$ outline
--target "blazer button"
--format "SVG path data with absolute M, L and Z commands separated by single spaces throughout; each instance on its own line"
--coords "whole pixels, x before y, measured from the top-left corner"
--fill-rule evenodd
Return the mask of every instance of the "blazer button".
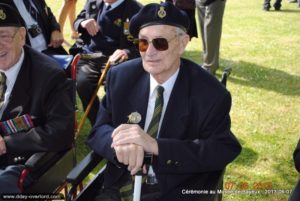
M 179 166 L 179 162 L 177 161 L 175 161 L 175 166 Z
M 167 165 L 171 165 L 172 164 L 172 160 L 167 160 Z

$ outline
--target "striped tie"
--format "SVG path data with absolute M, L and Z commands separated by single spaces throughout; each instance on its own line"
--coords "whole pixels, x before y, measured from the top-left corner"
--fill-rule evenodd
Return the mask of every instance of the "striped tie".
M 162 86 L 158 86 L 157 88 L 156 86 L 156 97 L 154 110 L 152 118 L 147 130 L 147 133 L 153 137 L 156 138 L 157 136 L 159 125 L 159 124 L 161 117 L 164 100 L 163 99 L 163 95 L 164 89 Z M 130 179 L 122 186 L 120 190 L 121 196 L 121 200 L 124 201 L 132 201 L 133 199 L 133 187 L 132 180 Z M 145 178 L 142 179 L 145 180 Z
M 4 72 L 0 72 L 0 108 L 3 106 L 5 94 L 7 86 L 6 85 L 6 76 Z
M 156 138 L 157 136 L 159 125 L 159 124 L 161 117 L 164 100 L 163 99 L 163 95 L 164 89 L 162 86 L 158 86 L 156 89 L 157 95 L 156 93 L 155 108 L 153 114 L 152 119 L 147 130 L 147 133 L 153 137 Z

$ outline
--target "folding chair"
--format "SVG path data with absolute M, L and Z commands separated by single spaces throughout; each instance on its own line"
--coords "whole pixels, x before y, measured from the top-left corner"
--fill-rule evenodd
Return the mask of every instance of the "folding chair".
M 59 193 L 65 187 L 65 194 L 67 194 L 67 186 L 65 180 L 65 178 L 68 173 L 76 164 L 76 160 L 75 149 L 74 144 L 73 147 L 69 149 L 59 152 L 41 152 L 33 154 L 25 163 L 25 167 L 20 176 L 19 180 L 18 185 L 21 191 L 25 193 Z M 72 78 L 67 80 L 68 91 L 73 98 L 74 111 L 75 111 L 76 95 L 76 86 L 75 84 L 76 64 L 79 59 L 70 55 L 54 55 L 52 58 L 56 60 L 64 70 L 68 68 L 71 65 L 70 71 L 72 72 L 71 76 Z M 34 181 L 29 187 L 25 188 L 24 185 L 24 181 L 29 172 Z M 74 125 L 74 132 L 75 132 L 77 124 L 75 120 Z

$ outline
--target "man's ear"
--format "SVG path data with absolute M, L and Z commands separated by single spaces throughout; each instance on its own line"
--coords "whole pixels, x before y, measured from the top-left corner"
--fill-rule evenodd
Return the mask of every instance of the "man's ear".
M 186 48 L 186 47 L 190 40 L 190 38 L 188 34 L 184 34 L 178 37 L 180 37 L 180 54 L 182 55 L 184 52 Z
M 27 32 L 25 27 L 20 27 L 19 30 L 20 35 L 21 39 L 21 40 L 23 43 L 24 46 L 26 43 L 26 36 Z

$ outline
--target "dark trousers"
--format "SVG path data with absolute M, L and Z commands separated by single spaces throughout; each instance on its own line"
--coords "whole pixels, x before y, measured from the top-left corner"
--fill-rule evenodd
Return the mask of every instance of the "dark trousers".
M 77 79 L 76 77 L 77 85 L 77 91 L 80 98 L 84 109 L 85 111 L 87 107 L 91 98 L 95 92 L 98 82 L 100 75 L 101 77 L 101 72 L 106 63 L 108 59 L 106 56 L 102 56 L 93 58 L 85 59 L 80 59 L 78 63 L 77 64 Z M 99 107 L 100 101 L 97 97 L 92 105 L 91 109 L 88 115 L 88 118 L 92 126 L 94 124 L 96 120 L 97 114 Z
M 264 4 L 263 5 L 264 9 L 270 9 L 271 7 L 271 2 L 270 4 L 271 0 L 264 0 Z M 280 9 L 281 8 L 281 4 L 282 0 L 275 0 L 275 3 L 273 5 L 275 9 Z
M 0 201 L 8 200 L 7 198 L 6 200 L 3 196 L 19 193 L 21 193 L 19 188 L 18 187 L 18 182 L 21 172 L 23 169 L 24 168 L 20 165 L 12 165 L 4 167 L 0 166 Z M 33 181 L 33 180 L 30 175 L 27 175 L 27 176 L 24 182 L 25 187 L 29 186 Z M 19 199 L 8 199 L 11 200 L 12 201 L 19 200 Z

